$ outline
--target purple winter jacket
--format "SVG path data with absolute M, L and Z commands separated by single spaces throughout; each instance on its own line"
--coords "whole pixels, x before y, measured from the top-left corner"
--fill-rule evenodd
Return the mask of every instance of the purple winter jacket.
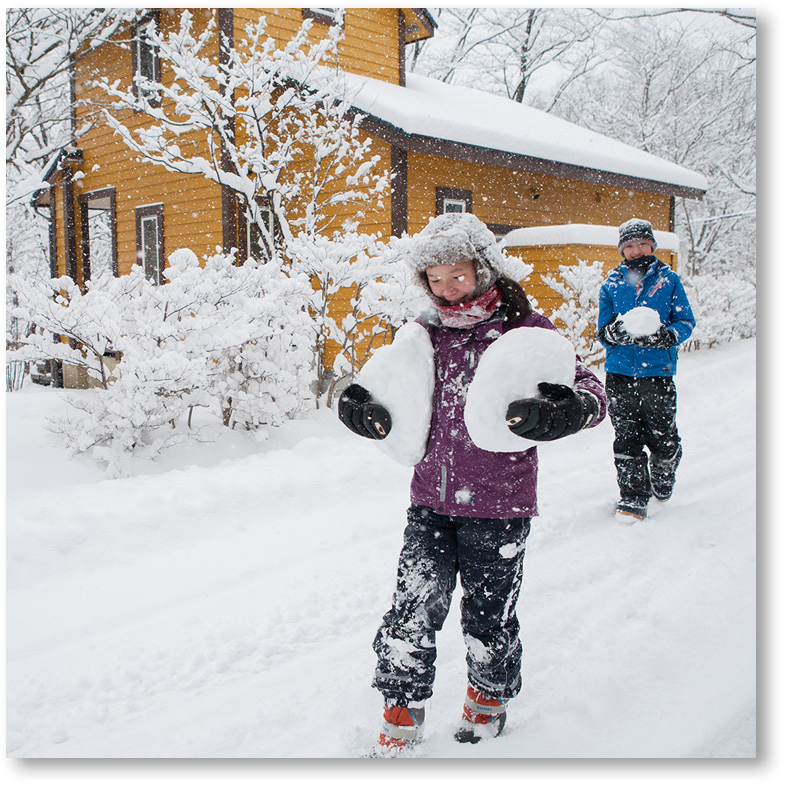
M 545 316 L 533 311 L 522 322 L 512 326 L 498 315 L 471 328 L 457 330 L 419 320 L 429 332 L 434 349 L 435 377 L 431 426 L 425 457 L 415 466 L 411 487 L 411 503 L 428 507 L 444 515 L 486 518 L 528 517 L 537 515 L 537 448 L 533 447 L 519 453 L 490 452 L 476 446 L 468 435 L 463 415 L 467 389 L 474 376 L 478 361 L 485 350 L 508 329 L 556 328 Z M 606 399 L 603 383 L 576 357 L 575 389 L 591 393 L 600 403 L 600 413 L 593 426 L 605 417 Z

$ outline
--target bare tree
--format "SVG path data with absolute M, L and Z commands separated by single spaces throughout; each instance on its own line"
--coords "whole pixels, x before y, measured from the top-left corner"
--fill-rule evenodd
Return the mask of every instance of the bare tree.
M 69 75 L 73 65 L 97 44 L 114 32 L 124 20 L 137 13 L 131 9 L 13 8 L 6 11 L 6 163 L 9 182 L 7 201 L 17 202 L 29 196 L 29 189 L 20 191 L 13 186 L 24 178 L 35 178 L 51 155 L 65 145 L 74 144 L 79 132 L 72 123 L 72 100 Z
M 755 278 L 756 108 L 754 39 L 737 37 L 738 22 L 719 15 L 696 17 L 684 13 L 670 16 L 660 24 L 652 15 L 613 20 L 611 41 L 615 49 L 612 59 L 578 90 L 567 90 L 556 113 L 574 122 L 705 174 L 711 184 L 704 202 L 679 200 L 677 207 L 678 233 L 689 239 L 687 270 L 692 273 L 733 271 L 752 283 Z M 646 35 L 641 35 L 642 24 L 646 25 Z
M 552 105 L 567 85 L 582 78 L 602 61 L 598 32 L 604 21 L 586 9 L 455 8 L 438 10 L 439 35 L 412 52 L 409 62 L 410 68 L 446 82 L 461 83 L 482 83 L 483 89 L 504 94 L 517 102 L 529 102 L 532 85 L 537 85 L 540 93 L 539 102 Z

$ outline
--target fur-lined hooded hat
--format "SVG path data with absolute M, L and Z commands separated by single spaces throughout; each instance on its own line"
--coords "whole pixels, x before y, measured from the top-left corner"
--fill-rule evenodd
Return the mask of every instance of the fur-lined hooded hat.
M 473 260 L 477 279 L 476 298 L 485 293 L 503 274 L 504 260 L 493 233 L 472 213 L 446 213 L 431 219 L 428 225 L 412 239 L 404 259 L 414 273 L 416 280 L 431 294 L 424 273 L 430 267 L 437 265 L 449 265 Z

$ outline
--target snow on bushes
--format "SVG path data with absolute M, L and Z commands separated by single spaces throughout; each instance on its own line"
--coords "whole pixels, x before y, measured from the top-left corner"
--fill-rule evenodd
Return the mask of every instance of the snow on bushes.
M 688 343 L 688 348 L 710 347 L 716 344 L 756 336 L 756 286 L 738 276 L 730 274 L 701 274 L 682 278 L 696 321 L 696 326 Z
M 236 267 L 231 256 L 217 255 L 206 260 L 202 268 L 193 252 L 183 248 L 170 256 L 163 287 L 150 283 L 139 265 L 123 277 L 99 276 L 82 291 L 68 279 L 54 279 L 46 289 L 18 286 L 24 297 L 23 312 L 42 329 L 16 354 L 23 359 L 55 358 L 85 368 L 101 393 L 73 399 L 74 409 L 52 426 L 75 452 L 89 452 L 115 471 L 124 450 L 153 457 L 165 446 L 187 435 L 182 426 L 193 407 L 217 405 L 227 426 L 277 425 L 312 404 L 313 368 L 310 335 L 314 327 L 307 311 L 312 288 L 305 274 L 282 274 L 280 266 L 252 261 Z M 110 349 L 123 357 L 110 381 L 106 370 L 104 354 Z M 71 345 L 54 340 L 56 335 L 71 338 Z
M 595 365 L 604 361 L 604 350 L 596 337 L 597 321 L 599 313 L 599 291 L 605 277 L 602 262 L 581 260 L 577 265 L 559 265 L 559 277 L 551 276 L 543 276 L 542 281 L 562 298 L 561 304 L 550 314 L 545 314 L 570 341 L 581 358 L 587 365 Z

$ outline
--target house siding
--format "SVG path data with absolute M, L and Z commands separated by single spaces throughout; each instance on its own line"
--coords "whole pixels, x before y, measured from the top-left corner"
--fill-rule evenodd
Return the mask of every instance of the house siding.
M 397 84 L 399 79 L 398 8 L 346 8 L 345 12 L 344 37 L 339 46 L 339 59 L 341 67 L 350 72 L 369 76 Z M 300 27 L 303 21 L 302 8 L 268 8 L 262 9 L 234 8 L 234 33 L 237 46 L 246 38 L 246 25 L 256 23 L 262 15 L 266 21 L 268 34 L 281 43 L 290 40 Z M 326 34 L 328 26 L 314 21 L 311 34 L 316 38 Z
M 617 225 L 635 215 L 645 216 L 656 229 L 668 231 L 670 227 L 670 200 L 668 196 L 575 180 L 570 180 L 480 163 L 461 161 L 415 152 L 408 152 L 408 213 L 409 233 L 413 234 L 423 228 L 435 213 L 436 187 L 472 191 L 473 213 L 486 223 L 517 227 L 577 223 Z
M 163 201 L 167 238 L 188 238 L 188 245 L 199 257 L 212 252 L 222 243 L 221 227 L 220 186 L 198 175 L 187 175 L 168 172 L 162 167 L 139 162 L 107 124 L 100 122 L 79 139 L 79 146 L 84 152 L 84 162 L 80 168 L 85 176 L 76 183 L 76 194 L 115 186 L 117 197 L 117 254 L 119 275 L 128 274 L 136 261 L 136 235 L 135 208 Z M 87 56 L 78 70 L 74 82 L 76 101 L 106 102 L 102 89 L 90 83 L 101 76 L 129 85 L 132 72 L 131 49 L 126 45 L 130 39 L 130 28 L 126 27 L 110 42 L 98 48 Z M 173 31 L 179 26 L 179 9 L 161 9 L 160 20 L 162 33 Z M 145 123 L 144 116 L 125 111 L 119 118 L 133 131 Z M 205 9 L 192 9 L 197 27 L 205 24 L 209 12 Z M 77 121 L 86 120 L 86 108 L 77 105 Z M 171 83 L 173 76 L 164 65 L 162 76 L 164 83 Z M 81 239 L 77 220 L 77 248 Z M 175 249 L 167 242 L 167 251 Z

